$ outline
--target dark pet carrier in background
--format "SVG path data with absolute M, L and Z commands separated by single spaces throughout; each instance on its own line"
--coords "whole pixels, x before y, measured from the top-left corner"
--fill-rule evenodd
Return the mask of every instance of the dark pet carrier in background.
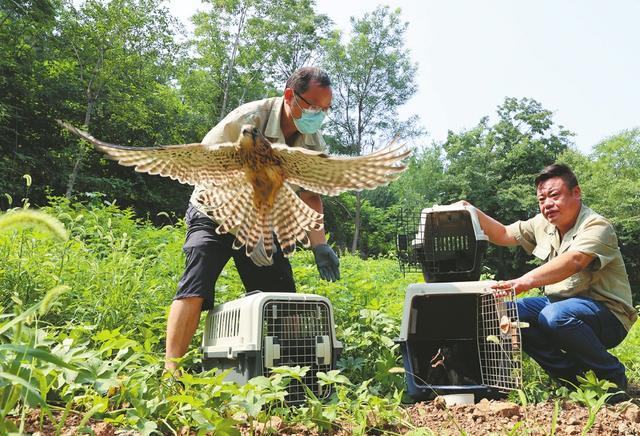
M 397 241 L 398 257 L 402 271 L 422 271 L 425 282 L 445 282 L 479 280 L 482 264 L 488 245 L 488 238 L 481 229 L 475 208 L 471 206 L 448 205 L 422 209 L 421 213 L 403 212 L 399 218 Z
M 331 392 L 329 388 L 320 386 L 317 377 L 317 371 L 326 372 L 336 368 L 336 361 L 343 345 L 336 339 L 333 312 L 329 299 L 317 295 L 269 292 L 256 292 L 245 297 L 219 305 L 209 312 L 206 321 L 202 347 L 204 369 L 232 369 L 226 379 L 243 384 L 255 376 L 271 376 L 273 367 L 284 366 L 310 366 L 309 370 L 303 379 L 304 384 L 320 399 L 327 398 Z M 292 380 L 288 387 L 287 402 L 293 404 L 305 401 L 305 389 L 297 380 Z
M 405 213 L 400 217 L 397 239 L 398 256 L 402 270 L 421 272 L 426 283 L 409 284 L 406 295 L 400 336 L 397 340 L 402 353 L 409 395 L 418 400 L 428 399 L 438 395 L 472 393 L 478 396 L 489 396 L 521 387 L 522 382 L 520 328 L 514 293 L 505 297 L 496 297 L 490 287 L 494 281 L 478 281 L 488 244 L 488 238 L 481 229 L 475 208 L 471 206 L 449 205 L 423 209 L 419 214 Z
M 402 353 L 409 396 L 419 400 L 431 399 L 436 395 L 472 393 L 484 396 L 520 388 L 522 383 L 522 361 L 520 333 L 514 295 L 503 298 L 496 298 L 490 288 L 494 281 L 477 281 L 472 282 L 440 283 L 419 283 L 410 285 L 406 293 L 402 323 L 398 341 Z

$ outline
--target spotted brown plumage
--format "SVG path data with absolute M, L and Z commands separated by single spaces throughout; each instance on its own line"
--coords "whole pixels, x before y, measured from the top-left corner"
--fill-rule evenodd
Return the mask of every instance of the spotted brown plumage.
M 406 167 L 402 162 L 411 152 L 397 143 L 369 155 L 352 157 L 329 156 L 321 152 L 269 142 L 256 128 L 250 125 L 243 126 L 237 142 L 208 145 L 198 143 L 152 147 L 128 147 L 105 143 L 65 122 L 58 121 L 63 127 L 91 143 L 110 158 L 125 166 L 133 166 L 136 171 L 167 177 L 182 183 L 204 187 L 196 198 L 199 207 L 218 224 L 216 232 L 235 234 L 234 249 L 240 249 L 243 245 L 248 256 L 262 243 L 269 259 L 273 256 L 274 232 L 285 255 L 290 257 L 299 241 L 305 248 L 311 244 L 306 232 L 323 229 L 323 216 L 304 203 L 295 192 L 294 185 L 319 194 L 334 196 L 349 190 L 373 189 L 394 180 Z

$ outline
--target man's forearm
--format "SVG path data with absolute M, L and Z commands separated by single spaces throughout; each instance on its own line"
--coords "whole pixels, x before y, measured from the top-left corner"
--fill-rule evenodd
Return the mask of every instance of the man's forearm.
M 548 262 L 530 271 L 517 280 L 521 280 L 529 289 L 552 284 L 557 283 L 573 275 L 587 267 L 594 257 L 577 251 L 569 251 L 562 254 Z
M 516 239 L 508 233 L 506 226 L 483 212 L 476 208 L 477 213 L 480 225 L 484 232 L 492 243 L 503 246 L 514 246 L 518 244 Z
M 517 294 L 527 291 L 534 288 L 557 283 L 581 271 L 585 268 L 593 261 L 594 257 L 577 251 L 569 251 L 560 255 L 547 263 L 536 268 L 516 279 L 498 282 L 493 288 L 504 291 L 513 288 Z
M 507 232 L 507 228 L 503 224 L 487 215 L 479 209 L 474 206 L 466 200 L 463 200 L 453 204 L 460 204 L 467 206 L 474 207 L 477 213 L 479 222 L 482 229 L 492 243 L 503 246 L 513 246 L 518 245 L 517 240 Z
M 310 207 L 317 212 L 323 214 L 323 204 L 321 198 L 318 194 L 307 191 L 302 191 L 300 194 L 300 198 Z M 312 230 L 308 232 L 309 239 L 312 247 L 322 244 L 326 244 L 326 237 L 325 233 L 324 228 L 321 230 Z

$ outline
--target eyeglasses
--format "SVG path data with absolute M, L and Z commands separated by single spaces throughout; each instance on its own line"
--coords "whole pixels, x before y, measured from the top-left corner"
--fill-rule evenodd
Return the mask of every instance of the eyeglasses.
M 311 103 L 307 100 L 301 95 L 297 92 L 293 91 L 295 96 L 299 98 L 306 103 L 309 107 L 307 108 L 302 108 L 296 100 L 296 102 L 301 110 L 305 110 L 314 113 L 323 112 L 327 113 L 331 110 L 331 106 L 324 108 L 315 105 Z

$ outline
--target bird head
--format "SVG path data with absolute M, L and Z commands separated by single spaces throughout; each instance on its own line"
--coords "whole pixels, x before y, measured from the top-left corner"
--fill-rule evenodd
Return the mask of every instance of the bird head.
M 434 368 L 438 366 L 444 366 L 444 363 L 445 357 L 442 352 L 442 348 L 439 348 L 437 352 L 432 358 L 430 362 L 431 363 L 431 367 Z
M 266 145 L 270 145 L 269 141 L 264 136 L 255 126 L 248 124 L 242 126 L 239 141 L 240 147 L 245 149 L 250 150 L 257 148 L 261 148 Z

